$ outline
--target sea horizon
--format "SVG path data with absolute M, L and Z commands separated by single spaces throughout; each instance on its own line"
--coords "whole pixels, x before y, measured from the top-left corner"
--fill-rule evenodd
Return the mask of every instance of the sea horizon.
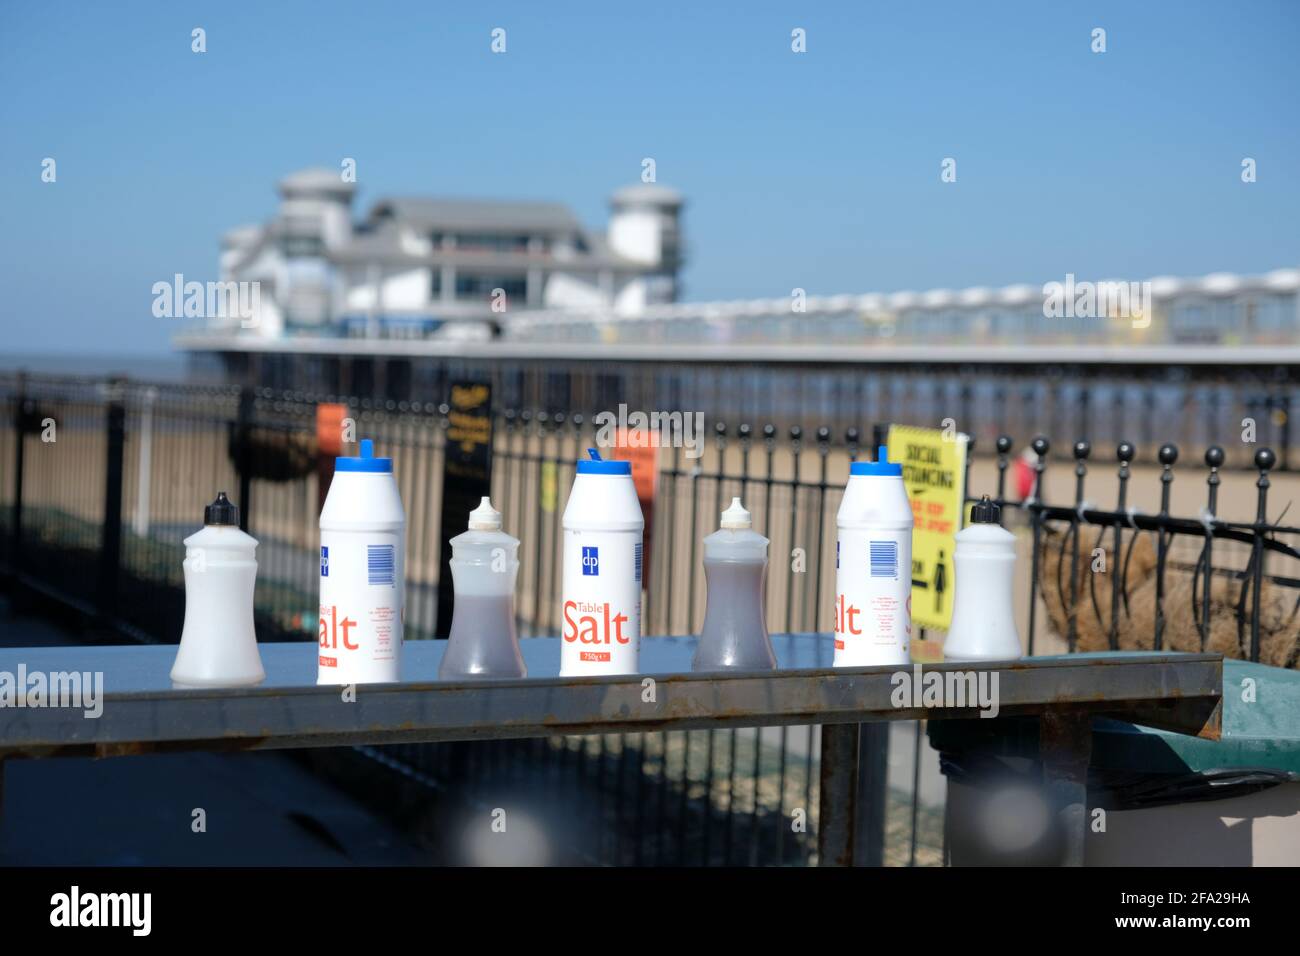
M 199 381 L 184 352 L 90 354 L 78 352 L 11 353 L 0 358 L 0 371 L 11 372 L 23 371 L 39 374 L 61 374 L 81 376 L 108 376 L 124 375 L 129 378 L 149 381 L 179 383 Z

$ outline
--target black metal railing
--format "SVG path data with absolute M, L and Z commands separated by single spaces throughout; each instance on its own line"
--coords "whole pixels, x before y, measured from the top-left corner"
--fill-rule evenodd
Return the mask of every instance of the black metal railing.
M 1037 434 L 1074 436 L 1097 445 L 1134 441 L 1142 461 L 1151 461 L 1161 441 L 1176 442 L 1185 453 L 1200 455 L 1216 441 L 1226 450 L 1226 468 L 1250 467 L 1252 447 L 1229 437 L 1243 434 L 1277 450 L 1277 470 L 1292 469 L 1290 412 L 1300 401 L 1300 368 L 1293 364 L 1221 365 L 1137 360 L 1123 364 L 1053 363 L 946 359 L 938 348 L 932 361 L 893 362 L 883 348 L 880 361 L 839 365 L 785 360 L 771 363 L 682 361 L 638 354 L 637 359 L 617 362 L 586 358 L 578 347 L 562 365 L 545 359 L 440 357 L 323 356 L 288 353 L 224 353 L 204 360 L 222 366 L 226 380 L 322 393 L 376 395 L 402 402 L 448 394 L 449 383 L 459 378 L 489 381 L 499 406 L 567 413 L 581 409 L 665 408 L 701 410 L 710 421 L 772 423 L 783 435 L 796 424 L 809 436 L 824 425 L 839 439 L 849 428 L 880 421 L 940 428 L 947 418 L 988 448 L 1004 432 L 1025 440 Z M 1068 446 L 1058 446 L 1057 456 L 1068 459 Z
M 1038 597 L 1043 597 L 1058 634 L 1065 637 L 1068 651 L 1136 649 L 1216 652 L 1293 669 L 1300 659 L 1300 583 L 1295 574 L 1269 574 L 1265 568 L 1270 555 L 1297 561 L 1300 527 L 1283 524 L 1285 507 L 1275 520 L 1268 519 L 1270 476 L 1278 460 L 1271 448 L 1256 449 L 1253 521 L 1228 520 L 1219 513 L 1225 451 L 1215 444 L 1205 451 L 1205 505 L 1194 518 L 1171 514 L 1171 496 L 1180 449 L 1172 443 L 1159 446 L 1159 508 L 1147 514 L 1128 504 L 1131 468 L 1138 449 L 1126 440 L 1116 445 L 1116 506 L 1108 509 L 1087 501 L 1084 491 L 1093 447 L 1083 440 L 1072 444 L 1074 492 L 1072 507 L 1044 503 L 1042 488 L 1049 461 L 1050 440 L 1040 435 L 1030 443 L 1035 455 L 1033 489 L 1024 501 L 1007 501 L 1006 484 L 1013 439 L 1004 435 L 997 440 L 996 502 L 1024 514 L 1032 536 L 1028 652 L 1033 654 Z M 1144 540 L 1151 549 L 1151 561 L 1134 560 Z M 1097 531 L 1086 554 L 1082 540 L 1087 527 Z M 1087 624 L 1093 640 L 1080 647 L 1081 631 Z M 1064 525 L 1064 532 L 1052 535 L 1054 525 Z M 1171 630 L 1171 622 L 1182 622 L 1182 628 Z M 1145 564 L 1149 575 L 1134 569 Z M 1191 550 L 1176 547 L 1185 541 Z

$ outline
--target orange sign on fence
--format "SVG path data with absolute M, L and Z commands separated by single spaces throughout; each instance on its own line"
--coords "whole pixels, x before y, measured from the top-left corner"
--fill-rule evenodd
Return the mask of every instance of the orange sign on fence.
M 653 523 L 655 494 L 657 487 L 660 440 L 658 431 L 643 429 L 620 429 L 616 433 L 615 445 L 609 457 L 630 462 L 633 480 L 645 522 L 644 542 L 643 587 L 648 587 L 648 580 L 652 563 L 651 542 Z
M 317 471 L 318 481 L 318 514 L 323 505 L 334 473 L 335 459 L 342 454 L 344 423 L 347 413 L 347 405 L 332 403 L 317 404 L 316 416 Z

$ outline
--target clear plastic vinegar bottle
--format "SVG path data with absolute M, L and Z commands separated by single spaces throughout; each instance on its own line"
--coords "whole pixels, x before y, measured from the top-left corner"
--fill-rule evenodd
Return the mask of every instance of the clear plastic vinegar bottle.
M 765 623 L 765 592 L 768 539 L 753 530 L 751 516 L 738 499 L 734 497 L 730 507 L 722 513 L 720 529 L 704 539 L 704 563 L 707 587 L 706 615 L 693 663 L 694 671 L 775 669 L 776 660 Z

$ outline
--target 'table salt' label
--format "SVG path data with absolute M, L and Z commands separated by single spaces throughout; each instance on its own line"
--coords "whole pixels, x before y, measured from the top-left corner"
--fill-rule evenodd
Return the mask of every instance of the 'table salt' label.
M 561 618 L 561 674 L 566 676 L 637 673 L 641 599 L 641 536 L 635 532 L 584 532 L 569 530 L 564 533 L 564 588 Z

